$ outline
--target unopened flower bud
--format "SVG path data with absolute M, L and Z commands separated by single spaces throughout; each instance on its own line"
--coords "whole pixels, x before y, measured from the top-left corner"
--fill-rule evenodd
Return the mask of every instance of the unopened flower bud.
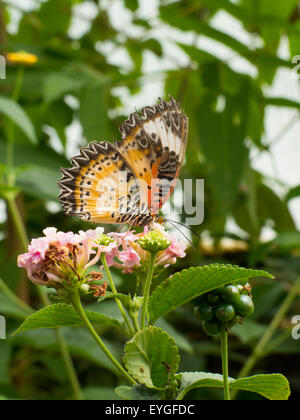
M 116 242 L 112 238 L 105 234 L 101 234 L 95 241 L 95 243 L 102 246 L 106 246 L 111 245 L 109 244 Z
M 80 290 L 84 293 L 88 293 L 90 289 L 89 285 L 87 284 L 83 284 L 80 286 Z
M 171 240 L 169 239 L 160 232 L 158 231 L 151 231 L 139 239 L 138 243 L 142 249 L 151 253 L 155 253 L 166 250 L 171 244 Z

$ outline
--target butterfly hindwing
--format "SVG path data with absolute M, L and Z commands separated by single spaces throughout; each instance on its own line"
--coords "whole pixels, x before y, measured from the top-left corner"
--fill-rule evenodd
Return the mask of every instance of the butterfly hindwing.
M 122 223 L 126 221 L 128 214 L 137 213 L 142 205 L 142 200 L 139 183 L 128 164 L 113 144 L 106 142 L 91 142 L 88 147 L 81 149 L 80 155 L 73 158 L 71 162 L 75 165 L 70 169 L 62 169 L 63 176 L 59 184 L 61 191 L 59 198 L 67 214 L 75 215 L 87 221 L 102 223 Z

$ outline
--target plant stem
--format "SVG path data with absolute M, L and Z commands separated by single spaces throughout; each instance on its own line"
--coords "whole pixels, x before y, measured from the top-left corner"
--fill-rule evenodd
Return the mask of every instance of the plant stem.
M 133 322 L 136 332 L 138 332 L 140 329 L 139 321 L 138 320 L 138 314 L 135 314 L 131 315 L 131 318 Z
M 265 349 L 268 344 L 272 338 L 289 309 L 298 293 L 300 289 L 300 275 L 296 281 L 293 285 L 290 290 L 272 321 L 269 326 L 269 327 L 263 336 L 254 349 L 251 355 L 240 372 L 238 378 L 247 377 L 259 360 L 263 358 L 265 354 Z M 235 396 L 237 395 L 238 391 L 236 391 L 232 394 Z
M 104 267 L 107 276 L 109 280 L 111 289 L 112 291 L 115 295 L 118 293 L 111 275 L 111 273 L 106 260 L 106 256 L 104 252 L 101 255 L 101 261 Z M 118 298 L 114 298 L 117 304 L 125 322 L 128 328 L 129 332 L 132 336 L 136 333 L 135 332 L 127 316 L 122 304 Z
M 136 382 L 121 365 L 111 353 L 102 340 L 95 330 L 88 318 L 82 306 L 78 290 L 70 295 L 70 300 L 78 314 L 88 329 L 91 335 L 105 354 L 109 359 L 129 382 L 134 385 Z
M 56 337 L 59 344 L 60 350 L 67 370 L 74 394 L 76 400 L 81 401 L 85 400 L 84 399 L 81 389 L 77 374 L 75 370 L 74 366 L 68 347 L 61 329 L 56 329 L 55 332 Z
M 34 313 L 34 310 L 28 305 L 19 298 L 4 282 L 0 277 L 0 290 L 13 302 L 21 309 L 27 314 L 31 314 Z
M 146 281 L 144 289 L 144 299 L 142 308 L 141 325 L 142 330 L 145 326 L 147 316 L 148 304 L 150 293 L 151 285 L 153 277 L 154 272 L 157 253 L 150 253 L 150 258 L 148 272 Z
M 8 193 L 6 197 L 7 206 L 11 216 L 17 235 L 18 235 L 23 248 L 24 252 L 26 252 L 28 247 L 28 240 L 27 235 L 22 218 L 21 217 L 19 210 L 16 203 L 15 196 L 13 193 Z
M 8 185 L 13 186 L 15 182 L 15 177 L 12 170 L 13 168 L 14 141 L 14 122 L 11 120 L 9 120 L 7 126 L 7 151 L 6 155 L 8 172 Z M 24 68 L 23 66 L 19 68 L 17 73 L 16 80 L 13 93 L 11 98 L 16 102 L 18 102 L 23 82 L 24 76 Z
M 230 399 L 229 380 L 228 367 L 228 333 L 224 327 L 221 333 L 221 343 L 222 363 L 223 378 L 224 386 L 224 400 L 225 400 L 229 401 Z

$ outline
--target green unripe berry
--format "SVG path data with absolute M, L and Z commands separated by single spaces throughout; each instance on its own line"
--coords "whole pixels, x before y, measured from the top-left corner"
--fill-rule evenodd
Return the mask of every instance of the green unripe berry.
M 238 289 L 240 294 L 243 294 L 244 290 L 244 286 L 240 284 L 236 284 L 236 286 Z
M 215 313 L 218 319 L 222 322 L 228 322 L 232 320 L 236 316 L 236 312 L 234 307 L 232 304 L 223 302 L 217 306 L 216 311 Z
M 220 302 L 220 296 L 212 293 L 209 293 L 207 296 L 207 302 L 211 305 L 213 306 L 214 305 Z
M 235 301 L 240 295 L 239 289 L 236 286 L 232 285 L 227 285 L 223 290 L 221 294 L 222 298 L 226 301 L 231 303 Z
M 238 314 L 242 316 L 247 316 L 251 315 L 254 311 L 254 305 L 252 299 L 247 295 L 242 295 L 234 302 L 234 306 Z
M 218 288 L 214 290 L 213 289 L 210 293 L 214 295 L 221 295 L 224 288 L 225 287 L 221 287 L 219 288 Z
M 212 320 L 213 316 L 214 316 L 214 312 L 213 308 L 209 305 L 206 303 L 204 302 L 199 305 L 199 306 L 195 308 L 195 312 L 194 312 L 197 317 L 203 321 L 208 321 Z
M 213 320 L 211 321 L 202 323 L 202 327 L 204 331 L 207 335 L 212 336 L 218 335 L 221 331 L 221 327 L 219 323 L 215 320 Z

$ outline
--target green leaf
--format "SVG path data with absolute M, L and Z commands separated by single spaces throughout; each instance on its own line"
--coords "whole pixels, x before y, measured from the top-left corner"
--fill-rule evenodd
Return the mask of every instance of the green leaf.
M 10 381 L 9 369 L 9 365 L 11 357 L 11 348 L 7 340 L 5 341 L 0 340 L 0 352 L 1 356 L 0 361 L 0 384 L 8 384 Z
M 286 201 L 289 201 L 300 196 L 300 185 L 299 185 L 295 187 L 290 189 L 287 195 L 286 196 Z
M 232 95 L 224 92 L 225 109 L 218 113 L 215 109 L 215 96 L 210 92 L 204 97 L 203 101 L 196 109 L 196 117 L 200 136 L 200 145 L 208 162 L 209 180 L 214 191 L 215 198 L 220 204 L 222 213 L 228 214 L 235 203 L 242 177 L 246 166 L 249 160 L 249 153 L 244 141 L 249 125 L 249 101 L 252 89 L 249 79 L 244 79 L 237 94 Z M 228 83 L 223 82 L 223 86 L 215 85 L 218 79 L 224 77 L 224 69 L 219 67 L 217 63 L 213 63 L 203 67 L 203 72 L 204 84 L 208 85 L 212 90 L 227 89 Z
M 106 138 L 110 138 L 110 131 L 107 106 L 106 101 L 106 90 L 104 85 L 104 81 L 95 81 L 84 88 L 80 96 L 80 101 L 79 118 L 81 123 L 82 123 L 84 135 L 88 142 L 95 140 L 102 140 Z
M 70 0 L 51 0 L 43 3 L 38 13 L 39 17 L 43 23 L 43 31 L 40 31 L 44 34 L 65 34 L 69 26 L 71 20 L 72 14 L 72 9 L 71 11 L 72 3 Z
M 0 112 L 9 118 L 17 125 L 33 144 L 37 144 L 37 139 L 34 127 L 31 121 L 20 105 L 12 99 L 2 96 L 0 96 Z
M 0 292 L 0 314 L 5 315 L 14 319 L 23 321 L 25 319 L 27 314 L 22 310 L 13 302 L 2 292 Z
M 299 249 L 300 247 L 300 234 L 299 230 L 294 232 L 283 232 L 278 234 L 276 238 L 272 241 L 271 242 L 272 245 L 274 245 L 279 248 L 281 252 L 290 252 L 293 250 Z
M 13 335 L 14 335 L 31 330 L 47 328 L 58 328 L 66 326 L 79 327 L 84 325 L 82 321 L 72 306 L 65 304 L 54 304 L 46 307 L 29 316 Z M 115 327 L 122 331 L 122 326 L 121 321 L 117 318 L 108 317 L 99 313 L 88 311 L 85 312 L 91 322 L 100 326 L 109 327 Z
M 179 348 L 179 349 L 184 351 L 189 354 L 193 354 L 194 352 L 192 344 L 189 341 L 185 336 L 177 331 L 173 326 L 173 325 L 168 322 L 163 318 L 161 318 L 156 322 L 156 326 L 167 332 L 171 338 L 172 337 L 175 340 L 176 344 Z
M 83 328 L 63 328 L 62 330 L 65 340 L 72 355 L 83 360 L 91 363 L 96 366 L 114 373 L 115 375 L 119 376 L 121 375 L 119 371 L 115 366 L 105 355 L 103 351 L 91 336 L 87 329 Z M 29 331 L 14 336 L 9 339 L 12 344 L 23 347 L 26 346 L 41 351 L 45 354 L 50 351 L 59 354 L 60 350 L 54 330 L 48 329 L 42 329 Z M 102 337 L 105 344 L 110 350 L 116 359 L 120 360 L 123 353 L 123 347 L 117 343 Z
M 245 320 L 242 324 L 238 324 L 234 326 L 231 330 L 231 333 L 239 338 L 242 343 L 246 344 L 250 344 L 262 337 L 265 332 L 267 328 L 265 325 L 258 324 L 258 323 L 251 320 Z
M 56 201 L 59 194 L 58 184 L 57 186 L 58 181 L 61 176 L 60 171 L 42 167 L 35 167 L 33 166 L 25 170 L 21 173 L 17 180 L 17 184 L 21 187 L 24 192 L 30 196 L 32 196 L 41 200 L 51 200 Z
M 133 387 L 125 386 L 120 386 L 115 389 L 116 394 L 122 399 L 125 400 L 158 400 L 162 399 L 162 395 L 158 391 L 154 389 L 150 389 L 141 384 L 140 384 Z
M 134 12 L 138 9 L 139 5 L 139 1 L 137 0 L 124 0 L 124 1 L 126 8 L 127 8 Z
M 271 374 L 269 375 L 259 375 L 235 380 L 229 377 L 229 383 L 230 389 L 237 389 L 257 393 L 270 400 L 288 400 L 290 393 L 290 389 L 288 381 L 283 375 L 277 374 Z M 223 388 L 223 379 L 222 375 L 208 373 L 194 372 L 187 372 L 177 375 L 178 379 L 181 379 L 181 385 L 177 399 L 181 400 L 191 390 L 197 388 L 212 387 Z
M 71 77 L 71 75 L 66 74 L 57 72 L 55 73 L 51 73 L 47 75 L 44 79 L 44 93 L 43 91 L 44 101 L 49 104 L 64 96 L 65 94 L 74 92 L 81 88 L 82 88 L 84 81 L 79 78 Z
M 300 102 L 281 97 L 265 97 L 263 100 L 263 101 L 266 105 L 273 106 L 283 107 L 300 109 Z
M 179 360 L 179 356 L 178 349 L 173 338 L 172 338 L 165 332 L 159 328 L 155 327 L 149 327 L 137 333 L 126 345 L 125 349 L 124 362 L 126 367 L 129 372 L 138 382 L 143 384 L 150 388 L 165 388 L 178 370 Z
M 275 278 L 267 272 L 260 270 L 255 270 L 242 268 L 237 266 L 214 264 L 209 266 L 195 267 L 190 268 L 174 275 L 163 282 L 156 289 L 150 298 L 148 309 L 151 323 L 153 323 L 159 318 L 180 306 L 185 304 L 198 296 L 230 283 L 246 280 L 252 277 L 261 276 L 271 278 Z

